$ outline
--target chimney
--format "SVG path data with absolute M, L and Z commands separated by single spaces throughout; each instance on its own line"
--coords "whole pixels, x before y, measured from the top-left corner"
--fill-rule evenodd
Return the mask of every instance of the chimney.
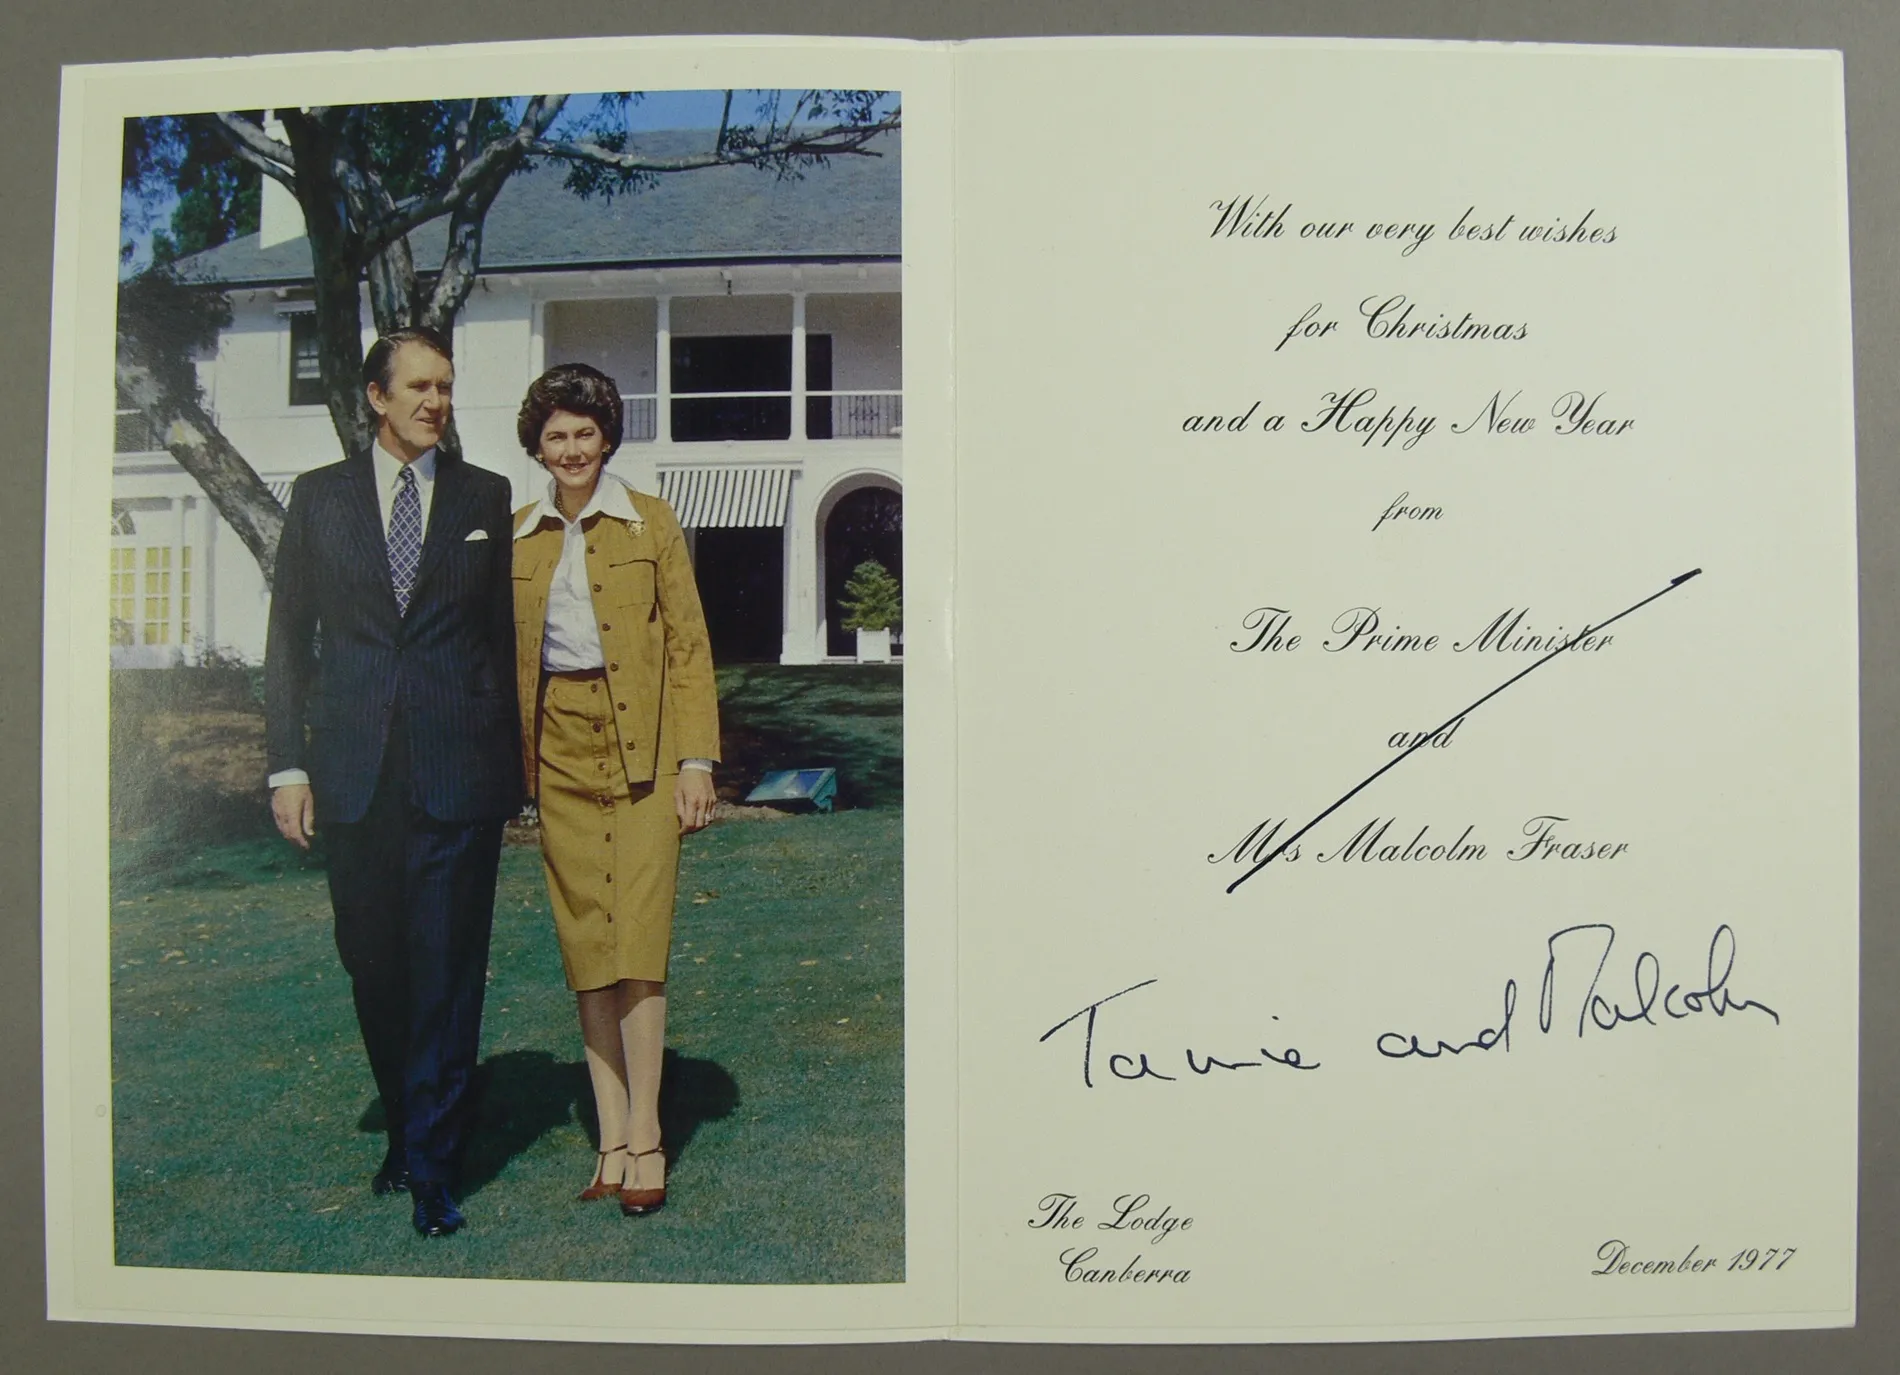
M 301 208 L 288 188 L 274 178 L 264 175 L 262 183 L 259 248 L 266 248 L 305 236 L 305 227 Z M 286 140 L 285 129 L 273 110 L 266 114 L 263 129 L 268 136 L 281 142 Z

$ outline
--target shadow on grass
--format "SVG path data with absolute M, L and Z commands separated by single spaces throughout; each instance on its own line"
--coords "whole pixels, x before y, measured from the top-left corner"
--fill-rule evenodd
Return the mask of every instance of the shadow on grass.
M 665 1052 L 660 1103 L 662 1134 L 669 1165 L 684 1156 L 700 1124 L 729 1117 L 741 1103 L 740 1088 L 729 1072 L 714 1061 L 683 1056 L 671 1050 Z
M 903 705 L 901 666 L 818 665 L 814 666 L 744 665 L 718 670 L 723 760 L 719 777 L 735 801 L 754 786 L 766 771 L 831 766 L 838 770 L 839 805 L 863 807 L 901 806 L 903 791 L 902 753 Z
M 585 1063 L 557 1061 L 549 1051 L 519 1050 L 492 1056 L 478 1069 L 475 1088 L 477 1117 L 460 1172 L 461 1197 L 472 1196 L 499 1176 L 511 1160 L 529 1150 L 540 1137 L 578 1119 L 597 1142 L 600 1135 Z M 727 1070 L 713 1061 L 682 1056 L 670 1049 L 665 1052 L 660 1107 L 662 1134 L 669 1164 L 686 1154 L 701 1123 L 728 1117 L 741 1103 L 738 1085 Z M 377 1098 L 360 1114 L 358 1130 L 380 1134 L 387 1129 L 382 1102 Z

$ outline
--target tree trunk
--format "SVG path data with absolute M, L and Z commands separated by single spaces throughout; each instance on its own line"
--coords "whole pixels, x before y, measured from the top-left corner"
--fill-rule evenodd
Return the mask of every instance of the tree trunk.
M 196 396 L 168 395 L 152 369 L 132 354 L 123 337 L 116 370 L 118 392 L 126 404 L 153 418 L 166 449 L 198 483 L 222 518 L 234 529 L 257 560 L 267 586 L 272 582 L 276 551 L 286 511 L 235 447 L 223 436 Z
M 372 258 L 366 275 L 373 318 L 379 336 L 417 324 L 417 305 L 420 295 L 409 241 L 403 237 Z
M 296 158 L 296 196 L 303 214 L 311 254 L 320 369 L 328 409 L 344 457 L 366 452 L 373 439 L 376 424 L 360 379 L 363 356 L 360 282 L 364 266 L 356 254 L 357 237 L 348 222 L 346 198 L 334 162 L 345 155 L 329 128 L 310 114 L 286 110 L 281 117 Z

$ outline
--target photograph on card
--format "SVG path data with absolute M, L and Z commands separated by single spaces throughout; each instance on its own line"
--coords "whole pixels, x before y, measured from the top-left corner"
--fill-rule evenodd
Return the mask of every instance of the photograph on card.
M 599 92 L 155 114 L 124 122 L 110 549 L 111 1178 L 116 1264 L 191 1269 L 719 1284 L 892 1284 L 905 1279 L 901 98 L 893 91 L 791 89 Z

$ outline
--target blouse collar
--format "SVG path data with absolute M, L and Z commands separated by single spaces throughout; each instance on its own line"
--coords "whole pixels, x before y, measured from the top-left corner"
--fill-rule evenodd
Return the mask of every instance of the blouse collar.
M 594 492 L 573 524 L 582 524 L 597 514 L 624 521 L 636 535 L 644 528 L 644 522 L 632 500 L 633 488 L 619 478 L 603 470 Z M 570 523 L 561 512 L 556 499 L 557 485 L 551 477 L 544 495 L 514 533 L 514 538 L 518 540 L 534 532 L 550 519 L 564 526 Z

